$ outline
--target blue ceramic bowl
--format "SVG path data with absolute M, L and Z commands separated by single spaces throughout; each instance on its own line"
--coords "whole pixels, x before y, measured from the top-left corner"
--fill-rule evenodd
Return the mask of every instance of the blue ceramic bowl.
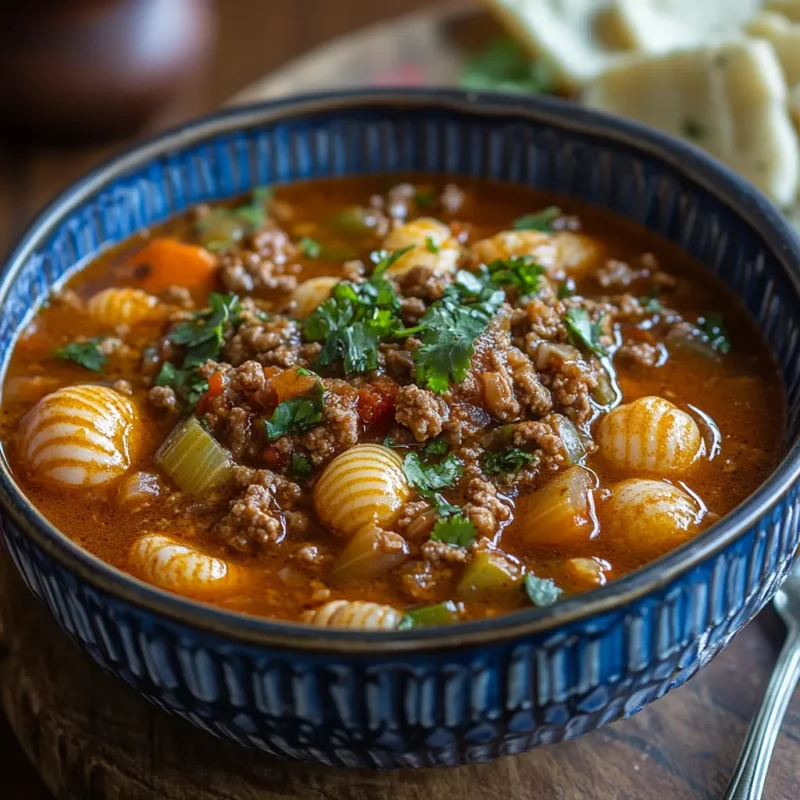
M 102 250 L 199 202 L 222 200 L 262 184 L 337 175 L 431 171 L 517 182 L 577 197 L 634 220 L 677 243 L 720 275 L 742 298 L 758 322 L 782 371 L 790 407 L 784 460 L 762 487 L 733 513 L 682 548 L 607 587 L 556 605 L 446 629 L 389 634 L 323 630 L 236 615 L 171 595 L 117 571 L 79 548 L 50 525 L 21 494 L 3 461 L 0 465 L 0 495 L 5 543 L 26 582 L 67 631 L 104 668 L 159 705 L 209 731 L 279 756 L 353 767 L 417 767 L 480 762 L 582 734 L 636 711 L 685 681 L 712 658 L 771 597 L 789 569 L 800 531 L 798 476 L 800 469 L 800 245 L 782 217 L 755 189 L 693 147 L 635 125 L 554 101 L 468 94 L 454 91 L 374 91 L 300 98 L 225 111 L 135 147 L 74 185 L 38 218 L 12 256 L 0 287 L 2 372 L 16 336 L 53 287 Z

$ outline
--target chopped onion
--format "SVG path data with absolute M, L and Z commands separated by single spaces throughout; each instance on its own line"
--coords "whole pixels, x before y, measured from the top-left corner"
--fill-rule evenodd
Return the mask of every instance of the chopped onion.
M 232 464 L 230 455 L 205 429 L 196 418 L 192 416 L 175 428 L 156 456 L 155 462 L 174 482 L 182 491 L 197 497 L 203 496 L 220 488 L 230 480 L 232 473 Z
M 537 346 L 535 367 L 540 371 L 559 363 L 565 362 L 576 361 L 579 354 L 576 348 L 569 345 L 543 341 Z
M 567 463 L 571 465 L 580 463 L 586 457 L 586 449 L 578 431 L 574 424 L 565 416 L 558 414 L 552 414 L 551 419 L 552 425 L 560 437 L 564 447 Z
M 368 578 L 387 572 L 404 561 L 407 557 L 409 552 L 408 546 L 403 537 L 396 533 L 387 532 L 371 525 L 364 528 L 353 537 L 333 567 L 331 575 L 335 582 L 344 583 L 354 580 Z

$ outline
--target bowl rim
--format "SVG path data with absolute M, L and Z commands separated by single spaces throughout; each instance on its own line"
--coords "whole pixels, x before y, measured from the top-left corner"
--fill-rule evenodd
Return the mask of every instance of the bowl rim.
M 368 632 L 322 628 L 230 611 L 162 590 L 101 560 L 64 535 L 36 509 L 13 480 L 4 452 L 0 452 L 0 503 L 19 529 L 63 568 L 93 588 L 160 617 L 160 621 L 187 625 L 226 640 L 287 650 L 367 656 L 388 653 L 412 653 L 504 642 L 535 634 L 556 634 L 570 624 L 615 611 L 660 589 L 732 544 L 758 519 L 769 513 L 800 477 L 800 433 L 787 443 L 786 455 L 755 492 L 721 520 L 688 543 L 608 585 L 547 608 L 529 608 L 490 619 L 463 622 L 453 627 L 401 632 Z M 486 118 L 515 116 L 532 123 L 583 134 L 631 148 L 657 159 L 706 191 L 759 232 L 783 270 L 796 295 L 800 298 L 800 240 L 778 209 L 752 185 L 694 145 L 629 120 L 588 109 L 558 99 L 442 88 L 427 89 L 361 89 L 293 95 L 275 100 L 225 108 L 140 141 L 120 151 L 67 188 L 36 216 L 6 259 L 0 286 L 0 312 L 21 267 L 73 210 L 115 178 L 162 155 L 221 134 L 316 113 L 364 107 L 385 107 L 388 113 L 407 107 L 432 107 Z M 5 377 L 11 346 L 0 360 L 0 380 Z

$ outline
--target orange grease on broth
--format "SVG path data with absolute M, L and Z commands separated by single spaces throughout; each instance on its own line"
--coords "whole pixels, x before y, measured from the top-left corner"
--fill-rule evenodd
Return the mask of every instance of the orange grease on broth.
M 669 305 L 681 312 L 721 310 L 732 339 L 731 353 L 715 362 L 685 351 L 671 353 L 665 366 L 647 371 L 616 365 L 625 403 L 647 394 L 665 397 L 683 409 L 692 404 L 713 418 L 722 433 L 722 454 L 709 463 L 706 459 L 678 477 L 717 515 L 726 515 L 756 489 L 779 460 L 785 426 L 785 397 L 777 368 L 750 316 L 720 280 L 672 244 L 606 211 L 516 186 L 457 179 L 469 198 L 456 218 L 467 225 L 470 243 L 506 228 L 517 217 L 553 203 L 581 219 L 581 230 L 603 242 L 608 256 L 625 262 L 646 252 L 654 253 L 662 269 L 682 279 L 669 297 Z M 196 543 L 208 552 L 255 568 L 253 583 L 238 594 L 225 593 L 210 600 L 224 608 L 278 618 L 297 619 L 309 605 L 309 578 L 296 560 L 289 564 L 279 547 L 251 556 L 237 553 L 216 543 L 207 521 L 224 513 L 219 508 L 208 514 L 177 494 L 135 514 L 120 512 L 113 500 L 117 487 L 87 491 L 55 491 L 30 480 L 20 465 L 12 439 L 22 417 L 38 398 L 63 385 L 125 378 L 133 383 L 135 399 L 145 422 L 132 469 L 151 469 L 154 454 L 176 422 L 173 417 L 152 414 L 146 403 L 146 389 L 135 360 L 112 358 L 104 376 L 97 376 L 72 363 L 53 359 L 52 350 L 78 336 L 93 336 L 108 332 L 75 314 L 65 305 L 53 304 L 42 310 L 15 346 L 6 378 L 2 408 L 2 439 L 16 480 L 25 494 L 54 525 L 87 550 L 124 571 L 128 569 L 127 552 L 136 538 L 146 532 L 165 532 Z M 538 575 L 554 577 L 568 591 L 579 590 L 562 568 L 564 557 L 600 557 L 612 565 L 611 579 L 642 566 L 647 558 L 609 542 L 602 532 L 588 543 L 567 550 L 526 545 L 514 521 L 502 534 L 502 545 Z M 293 225 L 307 223 L 309 229 L 343 208 L 360 203 L 391 185 L 385 178 L 371 179 L 342 179 L 295 184 L 277 189 L 274 198 L 293 207 Z M 145 231 L 108 252 L 68 282 L 67 287 L 85 298 L 108 286 L 134 285 L 123 267 L 127 258 L 147 242 L 151 234 Z M 406 607 L 412 605 L 391 576 L 348 587 L 346 598 L 370 600 Z M 468 617 L 491 616 L 523 605 L 522 595 L 508 595 L 466 604 Z M 585 462 L 599 477 L 601 489 L 631 474 L 618 473 L 595 454 Z M 341 275 L 340 264 L 301 259 L 300 280 L 320 275 Z M 153 232 L 185 239 L 192 229 L 189 218 L 178 219 Z M 150 343 L 162 333 L 162 323 L 137 327 L 137 344 Z M 577 293 L 590 296 L 604 293 L 591 277 L 577 284 Z M 334 536 L 317 526 L 305 539 L 330 544 Z M 357 240 L 362 257 L 381 245 L 375 237 Z M 410 180 L 441 188 L 445 179 L 411 176 Z M 39 386 L 15 396 L 29 378 L 39 378 Z M 453 584 L 441 587 L 436 600 L 449 599 L 454 589 Z M 517 510 L 524 512 L 525 496 L 516 499 Z M 286 295 L 265 296 L 279 303 Z M 729 471 L 728 459 L 735 461 L 736 471 Z M 205 297 L 194 297 L 201 308 Z M 597 509 L 602 522 L 602 499 Z

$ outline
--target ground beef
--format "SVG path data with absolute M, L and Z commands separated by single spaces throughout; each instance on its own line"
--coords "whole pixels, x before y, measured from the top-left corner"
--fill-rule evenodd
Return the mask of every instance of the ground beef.
M 407 183 L 401 183 L 392 187 L 387 194 L 387 210 L 390 217 L 397 219 L 406 219 L 416 194 L 416 188 L 413 184 Z
M 133 389 L 131 384 L 129 381 L 122 379 L 116 381 L 112 384 L 112 388 L 116 391 L 122 394 L 129 396 L 133 396 Z
M 620 363 L 633 365 L 638 367 L 653 368 L 662 363 L 662 350 L 658 345 L 642 342 L 627 341 L 619 350 L 614 359 Z
M 300 442 L 307 452 L 309 458 L 316 467 L 339 453 L 357 444 L 363 426 L 358 411 L 358 391 L 346 381 L 338 380 L 325 380 L 325 389 L 323 419 L 321 423 L 299 437 Z
M 243 322 L 225 347 L 223 353 L 224 359 L 235 366 L 250 360 L 256 361 L 264 365 L 273 365 L 286 368 L 298 363 L 301 344 L 301 332 L 297 322 L 286 318 L 267 321 L 254 319 Z
M 431 531 L 437 519 L 437 513 L 427 501 L 409 501 L 402 507 L 395 526 L 407 540 L 413 541 L 425 538 Z
M 438 586 L 452 581 L 453 574 L 452 565 L 443 562 L 433 563 L 428 559 L 412 561 L 401 567 L 400 583 L 403 590 L 410 598 L 418 603 L 429 603 L 435 598 Z
M 190 291 L 186 286 L 172 285 L 162 292 L 161 298 L 165 303 L 176 306 L 188 310 L 194 308 L 194 302 Z
M 479 538 L 490 537 L 496 533 L 501 523 L 508 521 L 511 516 L 511 509 L 497 495 L 497 490 L 494 485 L 480 478 L 472 478 L 467 482 L 466 493 L 467 502 L 464 508 L 464 512 L 468 519 L 475 525 Z
M 517 396 L 524 407 L 531 413 L 538 416 L 542 416 L 550 411 L 552 407 L 552 398 L 547 388 L 543 386 L 531 360 L 522 352 L 518 348 L 510 347 L 507 354 L 507 358 L 513 379 L 513 383 Z
M 252 484 L 245 490 L 244 494 L 230 502 L 228 513 L 218 522 L 215 530 L 217 535 L 226 543 L 235 548 L 244 551 L 280 542 L 285 536 L 284 519 L 274 502 L 274 497 L 268 489 L 258 484 Z
M 433 563 L 460 564 L 466 563 L 470 557 L 470 551 L 463 547 L 453 546 L 441 541 L 433 540 L 429 540 L 423 544 L 421 551 L 421 555 L 427 560 Z
M 449 412 L 448 405 L 442 397 L 428 390 L 420 388 L 413 384 L 400 388 L 397 396 L 395 417 L 397 422 L 409 428 L 417 441 L 422 442 L 435 437 L 442 433 L 444 423 L 449 419 Z
M 411 297 L 420 299 L 428 303 L 441 299 L 445 290 L 452 282 L 453 278 L 452 274 L 433 269 L 429 267 L 420 265 L 412 268 L 397 278 L 397 287 L 400 294 L 407 298 Z
M 609 259 L 604 266 L 597 270 L 595 274 L 596 279 L 600 286 L 604 288 L 626 288 L 636 281 L 649 276 L 650 270 L 646 268 L 641 268 L 637 269 L 632 267 L 627 263 L 613 259 Z
M 553 375 L 549 384 L 554 406 L 563 412 L 576 426 L 581 426 L 590 420 L 594 414 L 594 408 L 591 402 L 591 391 L 597 387 L 597 378 L 595 370 L 580 358 L 578 361 L 566 361 L 561 364 L 558 372 Z
M 417 297 L 408 297 L 401 300 L 401 311 L 404 322 L 409 326 L 414 326 L 425 313 L 427 308 L 423 300 Z
M 449 410 L 449 419 L 443 426 L 442 434 L 450 447 L 457 447 L 492 423 L 492 419 L 486 410 L 481 407 L 468 403 L 451 400 Z
M 179 413 L 181 410 L 181 405 L 177 397 L 173 388 L 168 386 L 153 386 L 148 393 L 148 401 L 153 407 L 173 413 Z
M 563 460 L 564 445 L 559 435 L 552 425 L 550 418 L 543 421 L 526 421 L 515 426 L 513 436 L 513 443 L 515 447 L 526 450 L 540 449 L 547 455 L 558 459 L 559 463 Z
M 528 335 L 535 334 L 536 339 L 544 339 L 554 341 L 566 341 L 566 330 L 562 321 L 567 309 L 561 301 L 547 302 L 539 298 L 532 298 L 526 305 L 527 318 L 526 327 Z
M 383 344 L 379 346 L 379 352 L 382 354 L 385 368 L 392 377 L 399 381 L 410 381 L 415 365 L 409 350 L 401 348 L 394 344 Z

